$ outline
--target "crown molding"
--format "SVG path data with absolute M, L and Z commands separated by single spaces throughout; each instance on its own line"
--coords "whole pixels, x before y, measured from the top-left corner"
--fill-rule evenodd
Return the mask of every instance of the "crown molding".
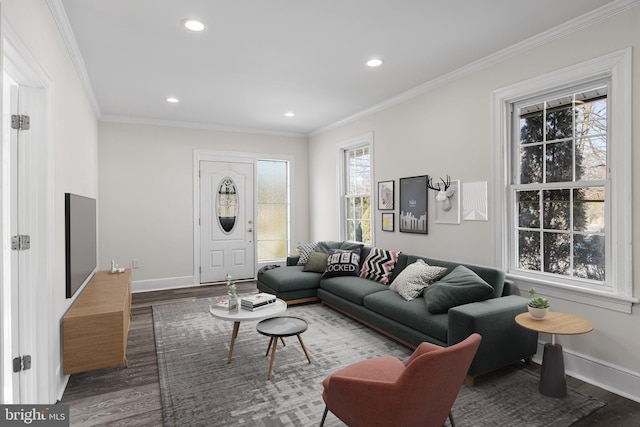
M 127 116 L 107 115 L 103 115 L 99 121 L 106 122 L 141 125 L 160 126 L 189 129 L 208 130 L 231 133 L 254 134 L 256 135 L 295 138 L 307 138 L 306 133 L 282 132 L 259 129 L 251 128 L 236 127 L 217 124 L 192 122 L 176 121 L 157 119 L 153 119 Z
M 62 0 L 47 0 L 47 3 L 64 42 L 74 67 L 89 100 L 97 117 L 100 118 L 101 114 L 100 108 L 98 103 L 82 56 L 74 34 L 61 1 Z
M 89 99 L 98 118 L 104 121 L 181 127 L 187 128 L 216 130 L 226 132 L 255 134 L 292 137 L 311 137 L 319 135 L 380 111 L 384 110 L 418 96 L 429 92 L 437 88 L 550 42 L 585 27 L 596 23 L 639 5 L 640 0 L 617 0 L 547 31 L 499 51 L 482 59 L 469 64 L 440 77 L 408 90 L 336 122 L 316 129 L 306 133 L 294 133 L 267 131 L 258 129 L 242 128 L 213 124 L 179 122 L 117 116 L 102 116 L 96 97 L 74 34 L 69 22 L 61 0 L 46 0 L 66 46 L 73 64 Z
M 536 48 L 586 27 L 609 18 L 639 5 L 640 0 L 617 0 L 528 39 L 508 47 L 486 57 L 464 66 L 444 75 L 401 93 L 384 101 L 336 122 L 311 131 L 307 136 L 311 137 L 319 135 L 353 122 L 367 116 L 384 110 L 413 98 L 429 92 L 461 78 L 490 67 L 511 58 Z

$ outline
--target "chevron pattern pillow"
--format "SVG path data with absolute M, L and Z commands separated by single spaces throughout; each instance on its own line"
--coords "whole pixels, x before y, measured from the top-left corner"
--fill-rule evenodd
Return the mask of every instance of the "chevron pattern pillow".
M 372 248 L 369 254 L 363 263 L 361 271 L 360 277 L 376 281 L 382 284 L 387 284 L 398 259 L 400 251 L 387 250 L 376 248 Z

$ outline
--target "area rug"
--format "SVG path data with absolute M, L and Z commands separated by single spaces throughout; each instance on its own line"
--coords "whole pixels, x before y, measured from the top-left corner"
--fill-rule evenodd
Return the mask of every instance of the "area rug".
M 266 379 L 270 358 L 264 356 L 270 339 L 256 332 L 256 322 L 242 322 L 235 345 L 232 362 L 227 365 L 232 323 L 211 317 L 208 311 L 213 299 L 199 299 L 153 306 L 153 313 L 164 423 L 165 427 L 182 426 L 318 426 L 324 409 L 321 382 L 327 375 L 344 366 L 364 359 L 384 355 L 392 355 L 404 361 L 411 354 L 411 350 L 352 320 L 326 307 L 316 304 L 290 307 L 285 314 L 304 318 L 310 325 L 302 337 L 312 361 L 308 363 L 296 338 L 287 339 L 284 347 L 278 347 L 271 381 Z M 521 367 L 515 366 L 479 378 L 473 388 L 463 386 L 453 409 L 457 427 L 483 426 L 508 427 L 568 426 L 603 406 L 604 402 L 581 394 L 570 388 L 566 399 L 545 398 L 538 391 L 538 377 Z M 325 426 L 342 426 L 341 421 L 329 413 Z

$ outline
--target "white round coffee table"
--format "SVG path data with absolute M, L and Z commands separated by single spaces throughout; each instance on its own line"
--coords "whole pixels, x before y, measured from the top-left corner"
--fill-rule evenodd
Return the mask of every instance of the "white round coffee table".
M 212 307 L 208 308 L 210 313 L 213 317 L 220 319 L 234 322 L 228 358 L 228 363 L 231 363 L 235 340 L 238 334 L 240 322 L 247 321 L 256 321 L 271 317 L 277 316 L 286 311 L 287 307 L 286 302 L 278 298 L 276 302 L 268 307 L 261 308 L 255 311 L 247 310 L 240 308 L 240 302 L 238 302 L 238 308 L 228 311 L 216 309 Z

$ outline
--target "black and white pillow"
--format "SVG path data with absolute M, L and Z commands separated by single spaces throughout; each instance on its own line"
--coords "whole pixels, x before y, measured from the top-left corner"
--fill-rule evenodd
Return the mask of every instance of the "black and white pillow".
M 316 248 L 317 244 L 318 243 L 304 243 L 306 244 L 301 244 L 297 247 L 299 255 L 299 258 L 297 264 L 298 266 L 302 266 L 306 264 L 307 263 L 309 258 L 309 254 Z
M 333 249 L 335 250 L 330 250 L 325 271 L 322 277 L 327 278 L 342 276 L 359 276 L 359 271 L 360 249 L 354 250 L 349 250 Z
M 400 253 L 400 251 L 386 250 L 373 247 L 370 251 L 369 255 L 365 259 L 362 265 L 360 276 L 367 279 L 376 281 L 382 284 L 387 284 L 395 266 Z

